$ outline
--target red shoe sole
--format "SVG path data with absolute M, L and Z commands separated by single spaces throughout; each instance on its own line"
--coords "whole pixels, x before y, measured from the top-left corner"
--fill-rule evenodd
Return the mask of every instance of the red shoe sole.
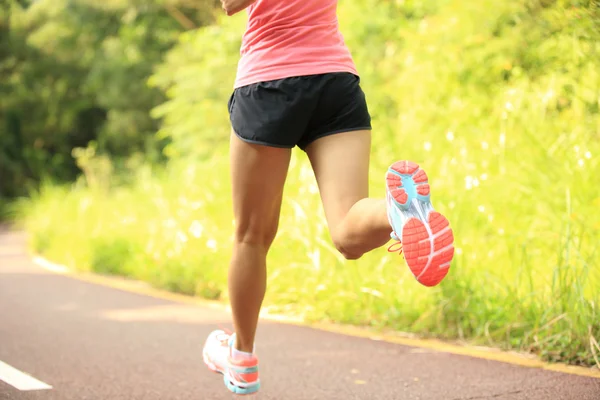
M 403 228 L 402 241 L 404 256 L 408 266 L 419 282 L 424 285 L 430 287 L 438 284 L 447 276 L 454 253 L 454 248 L 453 244 L 454 240 L 453 233 L 446 218 L 438 212 L 434 211 L 429 213 L 427 223 L 415 218 L 410 219 Z
M 447 276 L 454 253 L 454 236 L 448 220 L 440 213 L 434 210 L 430 201 L 430 187 L 426 173 L 416 163 L 408 161 L 399 161 L 390 167 L 386 179 L 389 192 L 396 203 L 398 211 L 403 214 L 404 224 L 402 228 L 402 245 L 405 261 L 419 283 L 429 287 L 438 285 Z

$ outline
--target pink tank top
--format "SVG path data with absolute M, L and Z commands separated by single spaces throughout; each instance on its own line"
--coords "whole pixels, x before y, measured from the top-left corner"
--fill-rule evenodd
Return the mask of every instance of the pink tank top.
M 243 36 L 235 84 L 236 88 L 258 82 L 301 76 L 334 72 L 348 72 L 358 75 L 352 57 L 339 29 L 337 14 L 337 0 L 258 0 L 247 9 L 248 19 L 246 31 Z

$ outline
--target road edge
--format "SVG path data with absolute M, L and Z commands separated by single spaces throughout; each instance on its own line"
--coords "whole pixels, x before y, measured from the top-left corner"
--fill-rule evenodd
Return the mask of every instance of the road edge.
M 412 347 L 505 363 L 517 366 L 540 369 L 556 372 L 600 379 L 600 370 L 596 367 L 589 368 L 569 365 L 562 363 L 548 363 L 540 360 L 534 356 L 492 348 L 457 344 L 435 339 L 426 339 L 404 336 L 400 333 L 389 331 L 378 331 L 364 327 L 319 322 L 311 323 L 298 318 L 292 318 L 281 315 L 265 312 L 261 312 L 261 319 L 316 329 L 333 333 L 391 343 Z M 230 309 L 227 304 L 157 289 L 144 282 L 115 276 L 107 276 L 90 273 L 85 273 L 71 269 L 63 265 L 54 263 L 38 255 L 30 255 L 33 263 L 44 270 L 86 282 L 168 301 L 205 307 L 220 310 L 230 314 Z

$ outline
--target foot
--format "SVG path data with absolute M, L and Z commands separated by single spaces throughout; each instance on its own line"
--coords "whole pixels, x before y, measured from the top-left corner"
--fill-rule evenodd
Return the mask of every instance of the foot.
M 430 199 L 430 188 L 427 175 L 416 163 L 409 161 L 398 161 L 389 167 L 386 177 L 387 191 L 388 218 L 393 230 L 391 236 L 402 243 L 402 249 L 407 265 L 420 283 L 426 286 L 434 286 L 440 283 L 447 274 L 454 254 L 454 239 L 452 230 L 447 219 L 441 214 L 433 209 Z
M 254 356 L 247 359 L 233 359 L 232 354 L 232 349 L 235 342 L 235 334 L 230 335 L 221 330 L 216 330 L 211 333 L 205 343 L 203 351 L 203 360 L 211 371 L 223 374 L 225 386 L 233 393 L 242 395 L 254 393 L 258 391 L 260 387 L 260 381 L 258 375 L 258 359 Z

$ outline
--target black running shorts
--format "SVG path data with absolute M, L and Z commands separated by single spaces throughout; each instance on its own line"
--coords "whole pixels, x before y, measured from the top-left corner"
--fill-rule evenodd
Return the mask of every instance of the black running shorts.
M 235 133 L 246 142 L 276 147 L 291 148 L 297 145 L 303 150 L 312 142 L 318 138 L 337 133 L 359 130 L 371 130 L 371 119 L 367 106 L 365 95 L 360 86 L 360 77 L 350 73 L 328 73 L 323 74 L 288 78 L 252 84 L 235 89 L 228 103 L 231 124 Z

